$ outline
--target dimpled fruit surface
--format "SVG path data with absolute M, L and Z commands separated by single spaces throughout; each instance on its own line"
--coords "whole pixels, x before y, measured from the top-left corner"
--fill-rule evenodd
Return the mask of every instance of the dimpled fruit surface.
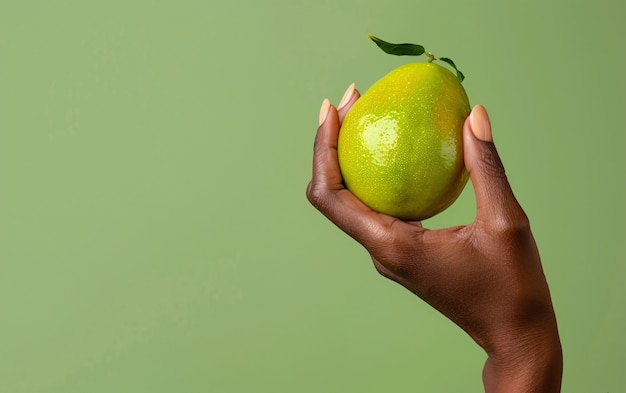
M 345 118 L 340 131 L 338 145 L 338 158 L 345 186 L 373 210 L 405 220 L 421 220 L 434 216 L 447 208 L 457 199 L 468 180 L 468 174 L 464 166 L 463 156 L 462 133 L 463 124 L 470 111 L 469 102 L 465 91 L 457 77 L 446 68 L 430 62 L 407 64 L 396 69 L 375 83 L 353 106 Z

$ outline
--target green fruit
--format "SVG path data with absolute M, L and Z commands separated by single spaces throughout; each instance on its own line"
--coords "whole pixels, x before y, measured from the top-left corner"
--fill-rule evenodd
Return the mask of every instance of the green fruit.
M 464 166 L 462 135 L 463 124 L 470 111 L 468 98 L 459 78 L 447 69 L 431 62 L 406 64 L 391 72 L 373 85 L 352 107 L 342 123 L 338 144 L 338 158 L 345 186 L 363 202 L 373 210 L 405 220 L 421 220 L 434 216 L 450 206 L 459 196 L 468 180 L 468 174 Z

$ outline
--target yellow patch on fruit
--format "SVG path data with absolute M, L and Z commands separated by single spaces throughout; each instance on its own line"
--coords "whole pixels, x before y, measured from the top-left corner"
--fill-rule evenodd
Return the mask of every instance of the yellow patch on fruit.
M 468 174 L 464 166 L 463 155 L 462 130 L 464 122 L 470 111 L 467 95 L 458 78 L 447 69 L 431 62 L 408 64 L 397 68 L 374 84 L 352 107 L 344 120 L 339 134 L 338 151 L 339 162 L 345 186 L 363 202 L 375 211 L 406 220 L 421 220 L 434 216 L 449 207 L 459 196 L 468 180 Z

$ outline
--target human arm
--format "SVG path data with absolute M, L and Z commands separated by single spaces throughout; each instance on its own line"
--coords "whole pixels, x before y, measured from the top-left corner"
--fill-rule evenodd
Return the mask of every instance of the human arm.
M 464 124 L 463 134 L 465 163 L 476 193 L 476 219 L 468 225 L 436 230 L 425 229 L 420 222 L 406 222 L 371 210 L 344 187 L 337 159 L 337 142 L 341 122 L 360 94 L 350 86 L 337 110 L 326 100 L 320 112 L 320 122 L 314 146 L 313 177 L 306 190 L 309 201 L 330 220 L 367 249 L 378 272 L 403 286 L 442 313 L 469 334 L 488 353 L 483 373 L 485 392 L 560 392 L 562 368 L 562 356 L 559 336 L 550 294 L 528 219 L 512 192 L 493 141 L 489 119 L 483 106 L 476 106 Z

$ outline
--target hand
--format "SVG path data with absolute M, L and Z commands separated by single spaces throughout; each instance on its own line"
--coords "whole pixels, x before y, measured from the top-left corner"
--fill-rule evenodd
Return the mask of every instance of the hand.
M 406 222 L 371 210 L 352 194 L 343 184 L 337 157 L 337 142 L 341 123 L 350 108 L 360 96 L 352 84 L 337 109 L 325 99 L 320 112 L 320 123 L 314 144 L 313 177 L 307 188 L 307 199 L 326 217 L 367 249 L 378 272 L 403 286 L 442 313 L 464 330 L 485 350 L 488 357 L 482 374 L 486 392 L 560 392 L 562 369 L 562 355 L 555 315 L 537 247 L 531 232 L 528 219 L 513 193 L 492 139 L 491 123 L 483 106 L 475 106 L 463 128 L 464 158 L 476 195 L 476 216 L 474 222 L 465 226 L 434 230 L 425 229 L 420 222 Z

